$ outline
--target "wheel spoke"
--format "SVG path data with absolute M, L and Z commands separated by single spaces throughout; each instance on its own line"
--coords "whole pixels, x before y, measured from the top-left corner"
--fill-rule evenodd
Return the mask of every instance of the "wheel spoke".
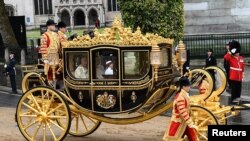
M 76 133 L 78 133 L 78 128 L 79 120 L 79 116 L 77 116 L 76 119 Z
M 39 112 L 41 112 L 42 111 L 40 106 L 39 105 L 37 101 L 33 95 L 34 94 L 30 94 L 34 102 L 37 107 Z
M 198 134 L 203 138 L 203 139 L 208 140 L 208 138 L 206 136 L 199 132 Z
M 34 112 L 38 114 L 39 112 L 35 109 L 29 105 L 25 103 L 22 104 Z
M 42 124 L 40 123 L 42 122 L 40 122 L 36 129 L 34 134 L 32 138 L 34 140 L 35 139 L 40 128 Z
M 29 118 L 28 123 L 26 124 L 30 124 L 34 118 Z
M 93 122 L 95 124 L 96 124 L 98 123 L 89 117 L 85 116 L 87 118 Z
M 80 117 L 83 123 L 86 130 L 87 132 L 88 130 L 88 129 L 84 120 L 81 114 L 80 113 Z
M 23 115 L 27 115 L 32 113 L 32 111 L 28 111 L 28 112 L 23 113 Z
M 54 94 L 53 94 L 49 102 L 47 109 L 46 108 L 45 113 L 47 113 L 49 109 L 54 98 Z
M 46 111 L 45 110 L 44 102 L 45 98 L 44 90 L 41 90 L 42 96 L 42 111 Z M 48 92 L 47 90 L 46 93 Z
M 71 117 L 71 122 L 75 119 L 73 118 L 77 118 L 74 116 Z
M 206 128 L 199 128 L 198 131 L 201 132 L 207 132 L 209 130 Z
M 48 115 L 54 112 L 58 109 L 64 105 L 62 104 L 59 105 L 55 108 L 47 113 L 47 115 Z
M 50 124 L 48 122 L 46 123 L 55 141 L 57 140 L 57 139 L 52 129 L 51 128 Z
M 202 121 L 198 126 L 199 127 L 203 126 L 204 124 L 208 122 L 210 118 L 206 118 L 208 119 Z
M 59 115 L 66 115 L 66 111 L 60 110 L 55 111 L 62 114 Z
M 38 122 L 37 120 L 35 121 L 34 121 L 31 123 L 30 123 L 23 128 L 23 130 L 25 130 Z
M 48 116 L 49 119 L 67 119 L 67 116 Z
M 44 122 L 43 127 L 43 141 L 46 141 L 46 124 Z
M 54 125 L 58 127 L 59 129 L 64 130 L 64 128 L 63 128 L 55 122 L 54 121 L 49 119 L 49 123 L 50 122 Z
M 36 115 L 20 115 L 20 117 L 31 117 L 36 118 L 38 116 Z

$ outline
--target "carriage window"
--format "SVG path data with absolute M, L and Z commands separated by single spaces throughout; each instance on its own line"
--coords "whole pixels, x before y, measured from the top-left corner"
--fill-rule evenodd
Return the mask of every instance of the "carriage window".
M 127 52 L 123 52 L 124 62 L 124 67 L 123 65 L 124 71 L 123 79 L 137 79 L 141 78 L 147 74 L 149 70 L 150 66 L 149 59 L 149 52 L 147 51 L 125 51 Z
M 89 79 L 89 64 L 88 53 L 86 52 L 70 52 L 66 55 L 68 56 L 67 61 L 67 68 L 68 66 L 67 70 L 71 77 L 78 79 Z
M 162 65 L 161 63 L 160 67 L 168 67 L 170 64 L 170 57 L 171 56 L 170 52 L 171 54 L 170 49 L 166 48 L 167 47 L 163 47 L 161 48 L 162 56 Z
M 93 64 L 94 68 L 93 69 L 94 79 L 117 79 L 118 77 L 118 52 L 117 50 L 107 49 L 101 49 L 97 50 L 94 50 L 93 53 Z

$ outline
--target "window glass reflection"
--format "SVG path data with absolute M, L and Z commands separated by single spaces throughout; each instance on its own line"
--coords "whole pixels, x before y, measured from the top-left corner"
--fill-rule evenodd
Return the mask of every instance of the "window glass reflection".
M 89 68 L 88 70 L 89 66 L 88 53 L 86 52 L 70 52 L 68 53 L 67 68 L 68 66 L 67 70 L 68 72 L 71 76 L 72 77 L 78 79 L 89 79 Z
M 130 51 L 125 51 L 123 55 L 124 57 L 124 79 L 138 79 L 144 76 L 148 73 L 150 67 L 148 51 L 138 51 L 134 52 Z
M 94 73 L 94 79 L 117 79 L 118 77 L 118 67 L 117 58 L 118 54 L 117 50 L 107 49 L 101 49 L 99 50 L 94 50 L 93 53 L 93 60 L 95 65 L 93 69 Z
M 163 47 L 161 48 L 162 58 L 162 65 L 161 63 L 160 67 L 168 67 L 170 63 L 169 61 L 170 59 L 169 54 L 170 56 L 170 50 L 165 47 Z

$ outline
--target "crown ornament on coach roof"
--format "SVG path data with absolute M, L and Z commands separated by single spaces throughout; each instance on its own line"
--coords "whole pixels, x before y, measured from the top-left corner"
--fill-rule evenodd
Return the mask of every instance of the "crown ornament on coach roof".
M 62 43 L 64 49 L 65 48 L 75 47 L 84 48 L 89 48 L 93 46 L 104 45 L 111 45 L 123 47 L 144 46 L 152 46 L 152 42 L 156 42 L 158 44 L 170 44 L 172 45 L 174 40 L 169 38 L 165 38 L 157 34 L 149 33 L 144 34 L 140 31 L 142 30 L 138 26 L 134 33 L 130 27 L 124 27 L 121 19 L 117 16 L 115 16 L 114 20 L 111 27 L 107 27 L 102 30 L 95 29 L 94 32 L 94 37 L 90 39 L 89 35 L 79 36 L 72 41 L 66 41 Z

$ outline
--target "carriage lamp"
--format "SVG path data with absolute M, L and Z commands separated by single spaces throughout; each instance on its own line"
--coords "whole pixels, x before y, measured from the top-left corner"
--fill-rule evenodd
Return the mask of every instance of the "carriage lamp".
M 156 82 L 158 79 L 158 69 L 162 62 L 162 54 L 160 48 L 156 42 L 155 41 L 152 45 L 152 49 L 150 53 L 150 57 L 151 65 L 153 66 L 154 72 L 153 70 L 154 74 L 154 78 Z
M 180 72 L 181 72 L 181 75 L 183 75 L 183 66 L 184 64 L 187 60 L 187 51 L 184 43 L 182 42 L 184 41 L 179 41 L 178 47 L 176 55 L 177 56 L 177 60 Z

